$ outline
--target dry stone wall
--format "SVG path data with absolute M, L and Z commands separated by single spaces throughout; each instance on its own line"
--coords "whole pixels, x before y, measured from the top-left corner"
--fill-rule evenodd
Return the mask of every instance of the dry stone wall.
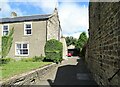
M 53 64 L 46 66 L 42 68 L 37 69 L 30 72 L 24 73 L 20 75 L 15 76 L 9 79 L 2 82 L 0 82 L 1 87 L 7 87 L 5 86 L 9 87 L 13 86 L 13 85 L 17 87 L 18 86 L 27 85 L 25 86 L 29 85 L 27 86 L 33 85 L 37 85 L 35 84 L 40 83 L 41 79 L 48 73 L 57 67 L 58 65 L 53 63 Z
M 96 81 L 99 85 L 105 85 L 103 86 L 110 85 L 116 85 L 120 87 L 120 70 L 109 82 L 108 78 L 112 77 L 120 68 L 120 2 L 90 2 L 89 5 L 89 37 L 87 49 L 86 54 L 86 60 L 89 68 L 93 74 L 94 77 Z

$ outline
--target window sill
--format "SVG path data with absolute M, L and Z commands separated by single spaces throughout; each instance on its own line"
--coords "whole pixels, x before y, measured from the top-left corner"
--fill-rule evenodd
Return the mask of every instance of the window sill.
M 17 57 L 28 57 L 30 55 L 14 55 Z
M 32 36 L 32 34 L 24 34 L 24 36 Z
M 29 35 L 23 35 L 23 37 L 31 37 L 32 35 L 33 34 Z

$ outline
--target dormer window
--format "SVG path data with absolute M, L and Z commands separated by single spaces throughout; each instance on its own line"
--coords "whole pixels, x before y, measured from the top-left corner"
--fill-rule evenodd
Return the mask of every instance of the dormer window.
M 9 32 L 9 25 L 3 25 L 3 36 L 7 36 Z
M 24 26 L 24 35 L 32 35 L 32 23 L 25 23 Z

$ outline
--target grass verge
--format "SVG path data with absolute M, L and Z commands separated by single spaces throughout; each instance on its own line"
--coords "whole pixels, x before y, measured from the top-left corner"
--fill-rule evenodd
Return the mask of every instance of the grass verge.
M 29 71 L 39 68 L 52 63 L 53 62 L 25 62 L 19 61 L 17 62 L 11 62 L 7 64 L 1 65 L 0 68 L 1 72 L 0 70 L 0 79 L 4 79 L 9 78 L 15 75 L 23 73 Z

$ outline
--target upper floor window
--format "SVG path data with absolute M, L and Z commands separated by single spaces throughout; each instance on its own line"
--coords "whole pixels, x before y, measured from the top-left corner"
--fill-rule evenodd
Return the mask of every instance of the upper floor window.
M 31 35 L 32 33 L 32 23 L 25 23 L 24 26 L 24 35 Z
M 3 25 L 3 36 L 4 36 L 8 35 L 9 31 L 9 25 Z

